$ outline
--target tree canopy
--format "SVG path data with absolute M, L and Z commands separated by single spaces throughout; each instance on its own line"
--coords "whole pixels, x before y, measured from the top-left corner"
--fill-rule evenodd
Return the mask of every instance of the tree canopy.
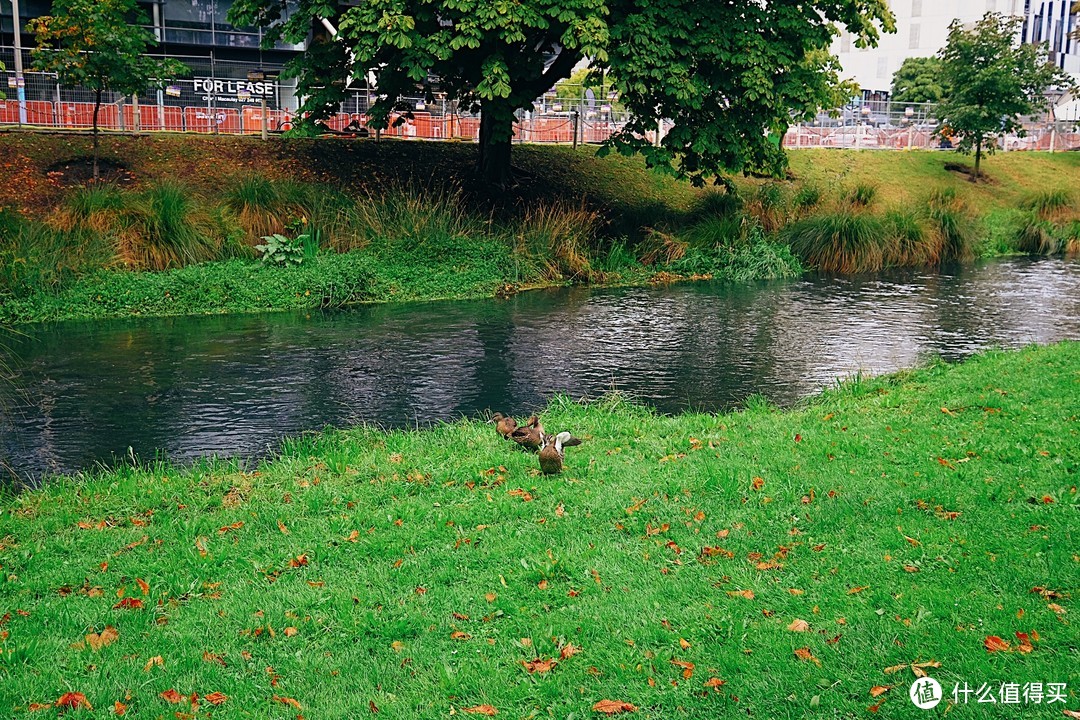
M 103 92 L 107 90 L 128 94 L 144 91 L 156 81 L 161 82 L 188 70 L 184 65 L 174 60 L 160 60 L 146 56 L 147 48 L 158 45 L 155 35 L 143 27 L 148 21 L 144 13 L 136 5 L 135 0 L 53 0 L 52 15 L 38 17 L 30 21 L 28 29 L 35 34 L 37 46 L 31 51 L 35 70 L 57 74 L 61 83 L 88 88 L 96 93 L 93 119 L 94 145 L 94 177 L 98 176 L 98 116 Z
M 891 88 L 891 100 L 900 103 L 939 103 L 947 92 L 942 76 L 941 60 L 936 57 L 913 57 L 905 59 L 898 70 L 894 73 Z
M 385 124 L 400 94 L 441 92 L 481 111 L 480 164 L 487 178 L 499 185 L 509 174 L 513 117 L 516 110 L 532 108 L 533 100 L 565 78 L 584 57 L 601 72 L 610 72 L 621 102 L 633 116 L 625 130 L 610 143 L 622 152 L 642 152 L 651 165 L 674 170 L 694 178 L 747 169 L 778 172 L 784 165 L 783 153 L 765 135 L 784 133 L 794 118 L 810 115 L 827 102 L 838 77 L 836 60 L 825 51 L 841 24 L 853 34 L 859 46 L 875 43 L 880 31 L 894 28 L 885 0 L 664 0 L 648 3 L 632 0 L 370 0 L 348 7 L 320 0 L 236 0 L 230 12 L 231 22 L 265 28 L 265 42 L 302 40 L 325 19 L 338 33 L 317 36 L 306 54 L 290 67 L 306 97 L 304 109 L 316 115 L 344 98 L 347 78 L 375 74 L 379 96 L 372 113 L 376 126 Z M 663 118 L 675 123 L 658 148 L 647 137 Z
M 1047 46 L 1019 43 L 1020 18 L 988 12 L 972 29 L 967 29 L 957 20 L 951 24 L 946 46 L 939 53 L 943 80 L 950 90 L 938 108 L 939 134 L 956 137 L 958 150 L 975 153 L 975 178 L 979 175 L 982 153 L 993 153 L 997 138 L 1007 133 L 1024 134 L 1022 118 L 1050 109 L 1051 101 L 1047 93 L 1053 89 L 1076 91 L 1076 84 L 1069 75 L 1049 62 Z

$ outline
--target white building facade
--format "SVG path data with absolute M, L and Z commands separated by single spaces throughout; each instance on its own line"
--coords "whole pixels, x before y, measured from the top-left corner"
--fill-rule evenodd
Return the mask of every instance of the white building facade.
M 1043 6 L 1057 10 L 1059 5 L 1065 9 L 1065 22 L 1070 22 L 1067 12 L 1071 0 L 891 0 L 890 5 L 896 20 L 896 33 L 882 35 L 876 48 L 860 49 L 856 47 L 850 34 L 845 31 L 833 43 L 832 50 L 839 58 L 843 68 L 842 77 L 854 79 L 863 91 L 871 93 L 889 92 L 893 76 L 906 58 L 933 56 L 946 44 L 949 26 L 955 18 L 966 24 L 977 22 L 986 12 L 999 12 L 1011 15 L 1023 15 L 1029 21 L 1024 24 L 1026 41 L 1033 10 Z M 1051 16 L 1054 12 L 1047 12 L 1039 27 L 1046 27 L 1045 32 L 1053 33 L 1058 26 L 1053 24 Z M 1064 42 L 1068 42 L 1067 32 L 1063 32 Z
M 1025 20 L 1023 30 L 1023 41 L 1031 43 L 1046 43 L 1049 47 L 1051 61 L 1061 68 L 1073 74 L 1080 74 L 1080 54 L 1076 39 L 1071 37 L 1077 28 L 1077 16 L 1070 13 L 1073 2 L 1069 0 L 1025 0 Z

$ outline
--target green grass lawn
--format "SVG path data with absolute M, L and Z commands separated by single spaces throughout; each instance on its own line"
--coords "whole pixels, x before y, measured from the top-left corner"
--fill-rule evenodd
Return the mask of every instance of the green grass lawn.
M 215 463 L 191 469 L 117 470 L 97 477 L 55 480 L 45 489 L 5 499 L 0 520 L 0 705 L 12 718 L 77 691 L 94 710 L 66 710 L 65 717 L 110 717 L 119 701 L 136 717 L 364 718 L 444 718 L 488 704 L 502 717 L 588 718 L 602 699 L 632 704 L 640 718 L 931 717 L 908 702 L 914 663 L 923 663 L 951 697 L 953 684 L 1067 683 L 1067 702 L 1005 708 L 969 701 L 953 718 L 1062 717 L 1062 709 L 1080 710 L 1080 643 L 1074 598 L 1080 590 L 1080 451 L 1080 343 L 1063 343 L 845 384 L 791 412 L 757 403 L 735 414 L 663 417 L 615 398 L 585 406 L 557 398 L 543 415 L 546 428 L 572 430 L 585 444 L 567 451 L 567 470 L 558 477 L 539 476 L 536 458 L 499 439 L 491 426 L 472 420 L 409 433 L 358 429 L 297 438 L 254 473 Z M 119 632 L 111 644 L 84 637 L 109 627 Z M 1010 650 L 988 651 L 987 637 L 1001 637 Z

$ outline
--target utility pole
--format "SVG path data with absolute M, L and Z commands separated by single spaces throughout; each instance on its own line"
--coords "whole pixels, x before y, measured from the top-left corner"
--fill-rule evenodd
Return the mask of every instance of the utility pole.
M 25 85 L 25 79 L 23 75 L 22 50 L 19 4 L 19 0 L 12 0 L 14 41 L 14 59 L 16 79 L 16 92 L 19 110 L 19 125 L 27 125 L 27 115 Z

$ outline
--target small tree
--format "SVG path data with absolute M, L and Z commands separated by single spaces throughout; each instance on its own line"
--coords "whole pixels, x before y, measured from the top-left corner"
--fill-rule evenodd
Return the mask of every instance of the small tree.
M 104 91 L 108 90 L 128 94 L 137 93 L 166 78 L 188 72 L 186 66 L 172 59 L 160 60 L 146 56 L 147 48 L 158 45 L 155 36 L 142 26 L 149 21 L 133 0 L 55 0 L 52 4 L 53 15 L 39 17 L 29 22 L 29 29 L 36 35 L 37 47 L 31 51 L 35 70 L 57 74 L 61 83 L 88 88 L 94 92 L 93 129 L 93 178 L 99 179 L 99 114 Z
M 898 103 L 939 103 L 947 93 L 942 77 L 941 59 L 935 57 L 906 58 L 899 69 L 894 73 L 891 90 L 891 99 Z
M 949 89 L 937 112 L 941 123 L 937 133 L 941 136 L 951 135 L 958 140 L 958 150 L 975 153 L 974 180 L 979 177 L 982 154 L 994 152 L 997 138 L 1006 133 L 1025 134 L 1020 118 L 1050 109 L 1051 104 L 1046 92 L 1053 88 L 1076 90 L 1076 85 L 1068 74 L 1048 62 L 1048 52 L 1045 45 L 1021 44 L 1019 40 L 1020 18 L 989 12 L 968 31 L 958 20 L 951 23 L 947 44 L 939 53 L 943 79 Z

